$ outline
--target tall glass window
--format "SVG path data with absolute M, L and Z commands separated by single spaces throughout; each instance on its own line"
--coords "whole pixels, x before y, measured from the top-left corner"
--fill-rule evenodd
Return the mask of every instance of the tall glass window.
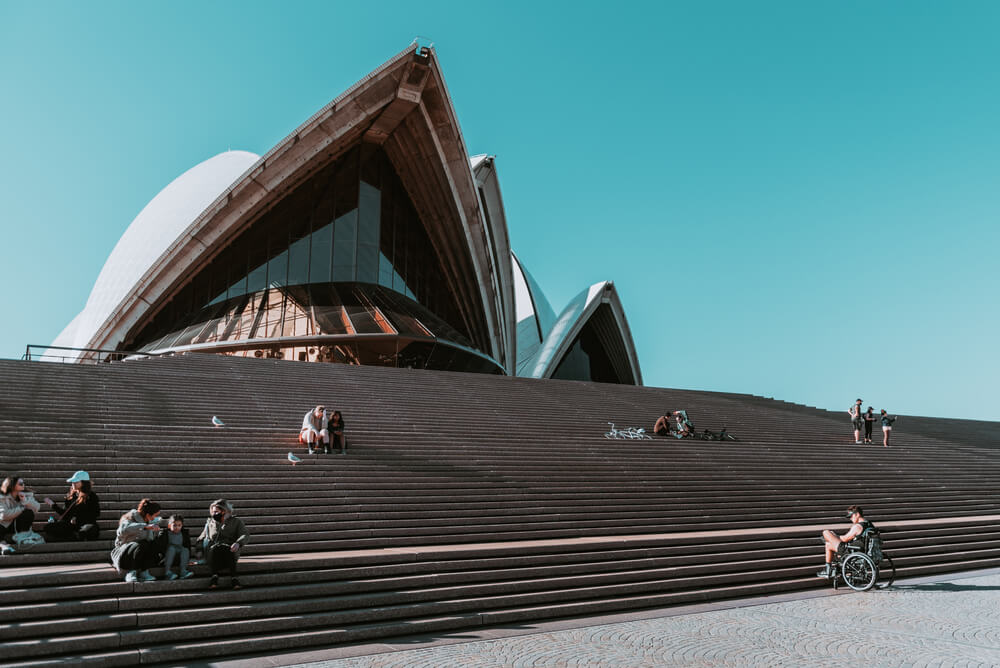
M 425 230 L 389 159 L 378 146 L 356 147 L 312 176 L 263 215 L 216 257 L 122 348 L 150 350 L 201 343 L 223 343 L 267 338 L 365 334 L 443 339 L 470 347 L 468 332 Z M 370 356 L 370 348 L 339 353 L 344 359 Z M 450 359 L 450 353 L 438 351 L 430 358 Z M 384 361 L 387 353 L 383 350 L 375 356 Z

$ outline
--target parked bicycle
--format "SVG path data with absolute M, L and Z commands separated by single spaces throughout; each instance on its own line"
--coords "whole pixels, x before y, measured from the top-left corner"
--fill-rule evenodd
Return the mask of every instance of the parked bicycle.
M 610 426 L 610 430 L 603 435 L 606 439 L 620 440 L 624 439 L 635 440 L 652 440 L 652 436 L 647 433 L 644 428 L 629 427 L 624 429 L 616 429 L 614 422 L 607 422 Z

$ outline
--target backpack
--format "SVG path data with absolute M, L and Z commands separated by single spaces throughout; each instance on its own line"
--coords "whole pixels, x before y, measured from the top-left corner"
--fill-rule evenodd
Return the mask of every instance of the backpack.
M 883 541 L 877 528 L 869 522 L 867 526 L 860 536 L 866 539 L 866 552 L 872 559 L 876 565 L 883 559 L 882 546 Z

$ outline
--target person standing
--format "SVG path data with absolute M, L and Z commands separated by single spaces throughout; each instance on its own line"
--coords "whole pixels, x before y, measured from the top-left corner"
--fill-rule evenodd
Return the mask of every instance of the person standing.
M 51 540 L 97 540 L 99 533 L 98 521 L 100 514 L 100 505 L 98 496 L 92 489 L 92 482 L 87 471 L 79 470 L 66 480 L 71 486 L 65 497 L 65 508 L 47 497 L 43 500 L 59 515 L 58 519 L 49 522 L 45 528 L 46 536 Z
M 883 443 L 884 447 L 888 447 L 893 424 L 898 416 L 889 416 L 884 408 L 880 410 L 880 420 L 882 425 L 883 435 Z
M 873 407 L 869 406 L 863 415 L 865 429 L 864 444 L 872 444 L 872 436 L 873 424 L 876 419 L 873 412 Z
M 851 419 L 854 431 L 855 444 L 861 444 L 861 430 L 863 426 L 862 409 L 862 399 L 859 398 L 849 409 L 848 412 L 851 417 Z
M 249 541 L 249 532 L 240 518 L 234 516 L 233 506 L 226 499 L 217 499 L 210 507 L 210 515 L 202 532 L 197 539 L 201 545 L 211 574 L 209 588 L 217 588 L 219 579 L 219 574 L 224 571 L 229 571 L 231 576 L 231 588 L 240 589 L 241 585 L 237 577 L 237 563 L 240 551 Z

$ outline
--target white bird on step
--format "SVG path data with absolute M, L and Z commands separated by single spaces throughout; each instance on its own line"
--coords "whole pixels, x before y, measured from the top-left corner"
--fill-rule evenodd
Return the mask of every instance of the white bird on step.
M 293 466 L 298 463 L 302 461 L 301 458 L 298 457 L 291 452 L 289 452 L 287 456 L 288 461 L 291 462 Z
M 225 426 L 223 421 L 219 418 L 218 417 L 213 415 L 211 420 L 214 426 L 217 427 L 221 427 Z

